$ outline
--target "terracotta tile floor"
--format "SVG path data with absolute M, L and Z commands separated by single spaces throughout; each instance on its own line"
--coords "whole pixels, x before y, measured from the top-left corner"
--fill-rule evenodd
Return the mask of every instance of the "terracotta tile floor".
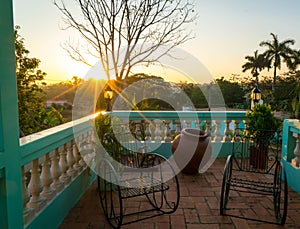
M 300 195 L 289 189 L 289 197 L 288 214 L 285 226 L 279 226 L 274 224 L 270 224 L 228 216 L 221 216 L 219 213 L 219 205 L 223 170 L 225 163 L 225 159 L 217 159 L 205 174 L 190 176 L 179 174 L 181 197 L 178 210 L 173 215 L 166 215 L 127 225 L 121 228 L 161 229 L 160 228 L 166 229 L 170 228 L 175 229 L 227 228 L 300 228 Z M 60 229 L 111 228 L 105 219 L 99 202 L 96 181 L 83 196 L 73 209 L 71 209 L 68 215 L 62 223 Z M 271 198 L 245 193 L 232 192 L 232 197 L 229 203 L 235 207 L 234 214 L 242 214 L 249 217 L 262 218 L 270 220 L 275 220 Z

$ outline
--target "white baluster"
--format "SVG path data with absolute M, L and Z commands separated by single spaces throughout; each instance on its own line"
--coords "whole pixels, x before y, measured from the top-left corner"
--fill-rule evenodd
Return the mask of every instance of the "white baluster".
M 78 143 L 78 138 L 76 142 L 74 141 L 73 144 L 74 142 L 73 147 L 73 153 L 75 160 L 74 168 L 76 169 L 78 173 L 83 169 L 81 165 L 80 164 L 81 155 L 80 154 L 78 150 L 78 148 L 76 143 L 77 141 Z
M 165 142 L 170 142 L 172 141 L 170 129 L 170 120 L 166 120 L 164 121 L 165 123 L 165 139 L 164 137 Z
M 93 160 L 95 156 L 94 151 L 92 152 L 90 152 L 84 155 L 84 160 L 86 164 L 90 166 L 93 162 Z M 86 139 L 84 140 L 86 143 L 85 147 L 83 148 L 90 150 L 92 150 L 91 145 L 91 132 L 88 132 L 85 136 L 84 138 Z
M 28 192 L 26 185 L 26 181 L 27 179 L 25 175 L 25 170 L 23 165 L 22 167 L 22 192 L 23 210 L 23 216 L 24 222 L 25 224 L 31 220 L 33 218 L 35 213 L 33 208 L 31 208 L 27 207 L 27 204 L 30 198 L 30 194 Z
M 145 141 L 149 141 L 147 142 L 151 141 L 151 133 L 150 122 L 148 119 L 146 122 L 145 137 Z
M 68 143 L 67 144 L 67 157 L 68 167 L 69 167 L 67 171 L 67 173 L 71 178 L 75 178 L 76 177 L 78 173 L 77 172 L 74 168 L 75 161 L 73 153 L 73 149 L 74 141 L 72 140 Z
M 248 131 L 248 125 L 247 120 L 242 121 L 244 122 L 244 134 L 248 135 L 249 134 Z
M 80 146 L 80 150 L 84 150 L 85 147 L 83 145 L 84 140 L 85 142 L 85 137 L 83 133 L 80 138 L 79 145 Z M 80 166 L 83 168 L 87 166 L 87 165 L 84 158 L 82 156 L 81 159 L 79 162 Z
M 215 142 L 220 142 L 222 140 L 220 132 L 220 125 L 221 121 L 220 120 L 216 120 L 215 123 L 216 123 L 215 138 Z
M 92 128 L 89 133 L 90 133 L 90 142 L 95 142 L 95 133 L 93 128 Z
M 225 140 L 224 138 L 225 142 L 230 142 L 231 141 L 230 134 L 230 126 L 231 120 L 226 120 L 226 124 L 225 135 Z
M 71 177 L 67 174 L 68 164 L 67 166 L 66 155 L 66 144 L 64 144 L 63 149 L 63 151 L 62 149 L 60 153 L 59 156 L 60 154 L 59 164 L 61 171 L 62 175 L 61 173 L 60 179 L 64 184 L 65 185 L 69 183 L 70 183 L 71 179 Z
M 206 133 L 209 135 L 207 136 L 211 136 L 211 120 L 206 120 Z
M 135 121 L 135 135 L 137 139 L 137 140 L 141 140 L 142 139 L 141 132 L 141 121 Z
M 297 167 L 300 167 L 300 134 L 297 135 L 296 146 L 294 150 L 295 157 L 296 158 L 292 159 L 292 164 Z
M 186 126 L 186 128 L 190 128 L 191 126 L 191 120 L 185 120 Z
M 35 211 L 36 212 L 40 211 L 45 205 L 46 203 L 46 199 L 42 197 L 41 196 L 40 194 L 42 190 L 41 179 L 40 181 L 39 170 L 38 159 L 34 159 L 36 160 L 33 160 L 32 165 L 33 165 L 31 171 L 31 178 L 28 186 L 28 190 L 31 196 L 29 201 L 27 204 L 27 205 L 29 208 L 33 208 Z
M 88 149 L 92 151 L 88 154 L 89 156 L 89 160 L 88 158 L 89 163 L 87 164 L 91 165 L 93 162 L 94 157 L 95 159 L 95 154 L 94 147 L 92 147 L 91 140 L 92 142 L 91 133 L 92 132 L 88 132 L 87 137 L 86 135 L 88 144 L 87 147 Z
M 155 134 L 154 140 L 157 142 L 160 142 L 162 140 L 161 135 L 161 129 L 160 124 L 161 126 L 161 120 L 154 120 L 155 126 L 155 130 L 154 134 Z
M 54 154 L 51 158 L 51 165 L 50 170 L 52 175 L 53 181 L 53 183 L 51 185 L 52 188 L 56 190 L 56 193 L 60 192 L 63 189 L 64 185 L 62 181 L 58 178 L 61 176 L 61 170 L 59 166 L 59 155 L 58 148 L 56 148 L 54 152 Z
M 43 191 L 41 192 L 41 196 L 45 198 L 49 201 L 56 195 L 55 190 L 50 186 L 53 180 L 51 174 L 50 169 L 50 165 L 49 153 L 47 153 L 45 157 L 45 161 L 43 162 L 41 176 L 40 176 L 43 187 Z
M 240 142 L 241 137 L 240 139 L 240 133 L 239 126 L 240 120 L 235 120 L 235 137 L 236 135 L 235 140 L 236 142 Z
M 195 128 L 200 129 L 202 129 L 200 127 L 201 121 L 202 120 L 198 119 L 194 121 L 195 123 Z
M 126 133 L 130 133 L 131 132 L 130 127 L 129 121 L 123 120 L 123 123 L 125 128 L 124 132 Z
M 176 124 L 175 135 L 177 135 L 181 133 L 181 124 L 180 120 L 176 120 L 175 122 Z

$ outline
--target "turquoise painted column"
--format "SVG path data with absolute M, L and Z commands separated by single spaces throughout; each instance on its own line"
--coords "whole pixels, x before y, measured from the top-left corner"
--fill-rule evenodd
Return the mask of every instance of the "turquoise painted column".
M 22 197 L 21 160 L 21 156 L 19 150 L 19 136 L 18 115 L 17 92 L 16 83 L 15 64 L 14 41 L 13 9 L 12 4 L 12 0 L 2 0 L 0 10 L 0 115 L 1 121 L 0 128 L 0 141 L 1 167 L 3 167 L 3 175 L 1 184 L 1 203 L 0 204 L 6 208 L 5 217 L 1 217 L 0 228 L 8 228 L 10 229 L 23 228 Z

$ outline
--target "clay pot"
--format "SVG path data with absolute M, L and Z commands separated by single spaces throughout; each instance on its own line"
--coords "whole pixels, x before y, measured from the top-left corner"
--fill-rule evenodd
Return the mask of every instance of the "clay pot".
M 265 170 L 267 166 L 267 164 L 268 148 L 265 146 L 258 147 L 256 146 L 251 146 L 249 147 L 250 155 L 250 165 L 252 165 L 254 169 L 260 169 Z
M 201 130 L 197 129 L 189 128 L 181 130 L 181 134 L 177 135 L 172 143 L 172 152 L 176 163 L 180 169 L 182 169 L 181 173 L 190 174 L 197 174 L 205 165 L 211 157 L 212 153 L 210 138 L 207 133 Z

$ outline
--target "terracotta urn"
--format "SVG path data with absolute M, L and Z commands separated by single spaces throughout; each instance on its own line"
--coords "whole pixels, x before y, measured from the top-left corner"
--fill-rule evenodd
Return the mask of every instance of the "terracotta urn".
M 172 153 L 174 158 L 177 165 L 181 170 L 182 173 L 189 174 L 197 174 L 206 164 L 210 159 L 212 154 L 212 150 L 210 138 L 207 133 L 201 130 L 192 128 L 187 128 L 182 130 L 180 134 L 176 136 L 172 143 Z

